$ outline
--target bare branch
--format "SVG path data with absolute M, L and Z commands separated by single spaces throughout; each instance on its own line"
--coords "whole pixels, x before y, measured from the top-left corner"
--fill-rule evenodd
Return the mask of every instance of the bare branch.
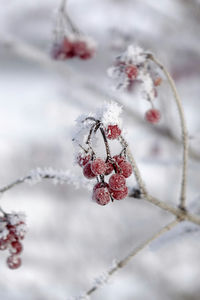
M 161 62 L 160 62 L 151 54 L 147 57 L 150 59 L 163 71 L 168 81 L 174 95 L 174 98 L 178 109 L 181 125 L 182 136 L 183 152 L 183 163 L 182 178 L 181 187 L 180 204 L 180 208 L 185 211 L 186 194 L 187 174 L 188 154 L 188 135 L 187 130 L 184 113 L 181 101 L 179 96 L 174 82 L 172 78 L 169 73 Z

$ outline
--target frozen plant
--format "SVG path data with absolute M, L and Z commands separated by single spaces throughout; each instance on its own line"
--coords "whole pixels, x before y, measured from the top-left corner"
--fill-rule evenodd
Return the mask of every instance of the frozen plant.
M 98 113 L 95 115 L 86 117 L 85 115 L 78 118 L 76 126 L 75 135 L 73 138 L 76 148 L 78 144 L 78 150 L 75 155 L 76 159 L 78 165 L 83 168 L 83 175 L 88 179 L 96 179 L 97 183 L 94 185 L 92 199 L 101 205 L 105 205 L 111 201 L 124 199 L 128 194 L 128 189 L 126 185 L 126 179 L 133 173 L 132 166 L 127 159 L 127 148 L 128 144 L 122 136 L 121 120 L 120 115 L 122 108 L 115 103 L 111 102 L 110 104 L 106 103 L 101 109 L 98 109 Z M 98 157 L 95 151 L 93 140 L 98 131 L 101 133 L 102 140 L 105 146 L 106 153 L 106 157 Z M 117 155 L 111 155 L 111 140 L 118 140 L 122 146 L 121 152 Z M 107 176 L 109 176 L 108 182 L 106 180 Z
M 159 122 L 161 115 L 159 110 L 155 109 L 154 101 L 158 94 L 157 88 L 162 82 L 161 78 L 154 66 L 152 66 L 152 62 L 148 60 L 149 53 L 144 51 L 143 49 L 137 46 L 130 45 L 125 52 L 118 56 L 114 62 L 113 66 L 108 69 L 108 75 L 115 80 L 116 85 L 114 86 L 118 89 L 130 89 L 135 82 L 139 82 L 141 85 L 141 89 L 145 99 L 150 103 L 151 107 L 146 113 L 145 117 L 147 121 L 153 124 Z
M 21 264 L 21 260 L 20 256 L 23 249 L 22 245 L 21 240 L 23 240 L 26 233 L 26 229 L 25 216 L 23 213 L 5 213 L 1 208 L 0 213 L 1 211 L 0 222 L 0 250 L 7 250 L 9 251 L 9 255 L 7 259 L 7 264 L 10 269 L 15 269 L 19 268 Z
M 57 14 L 56 21 L 56 26 L 54 32 L 54 38 L 53 45 L 51 51 L 51 55 L 53 59 L 58 60 L 63 60 L 70 59 L 76 57 L 81 58 L 79 59 L 86 60 L 91 58 L 95 55 L 96 44 L 93 39 L 89 37 L 84 35 L 76 26 L 72 21 L 70 17 L 66 8 L 66 0 L 62 0 L 62 2 Z

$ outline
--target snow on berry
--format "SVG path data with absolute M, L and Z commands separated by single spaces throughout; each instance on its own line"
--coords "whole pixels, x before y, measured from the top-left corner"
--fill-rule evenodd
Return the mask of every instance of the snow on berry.
M 106 132 L 107 138 L 112 140 L 118 138 L 121 134 L 121 129 L 117 126 L 119 125 L 108 125 L 107 130 L 106 128 Z
M 114 174 L 110 177 L 109 182 L 109 187 L 113 190 L 117 191 L 121 190 L 125 187 L 126 183 L 125 177 L 123 175 L 119 174 Z
M 8 257 L 7 260 L 7 264 L 10 269 L 16 269 L 20 267 L 21 265 L 21 258 L 17 256 L 13 255 L 12 255 Z
M 91 162 L 89 162 L 84 166 L 83 170 L 83 174 L 86 178 L 91 179 L 92 179 L 97 176 L 92 172 L 91 166 Z
M 111 196 L 116 200 L 121 200 L 127 197 L 128 193 L 128 189 L 127 186 L 123 186 L 125 187 L 123 189 L 118 191 L 111 189 L 109 189 Z
M 122 111 L 122 107 L 118 105 L 118 104 L 114 102 L 109 102 L 111 103 L 104 103 L 104 105 L 99 109 L 96 117 L 97 117 L 104 125 L 106 129 L 109 125 L 118 125 L 119 128 L 121 128 L 122 121 L 120 115 Z
M 95 48 L 96 48 L 94 41 L 91 39 L 83 36 L 79 37 L 75 35 L 71 34 L 69 36 L 65 36 L 54 44 L 51 51 L 51 55 L 53 59 L 58 60 L 63 60 L 70 59 L 76 57 L 78 57 L 85 60 L 85 59 L 89 59 L 93 57 L 95 52 Z
M 101 188 L 97 188 L 94 193 L 93 196 L 93 197 L 99 205 L 105 205 L 109 203 L 110 201 L 110 194 L 108 190 L 108 188 L 100 187 Z
M 96 189 L 104 187 L 105 188 L 109 188 L 109 187 L 108 183 L 104 182 L 98 182 L 98 183 L 94 185 L 93 190 L 94 193 L 96 190 Z
M 78 162 L 79 166 L 83 167 L 84 166 L 90 161 L 91 157 L 91 156 L 90 154 L 86 155 L 88 154 L 79 153 L 76 159 L 77 159 L 77 164 Z
M 122 175 L 126 178 L 130 177 L 133 171 L 132 169 L 132 165 L 128 162 L 127 161 L 123 161 L 119 163 L 119 168 L 117 168 L 117 172 Z
M 146 120 L 151 123 L 154 124 L 159 122 L 161 117 L 160 111 L 155 109 L 151 109 L 147 111 L 145 115 Z
M 4 250 L 9 249 L 11 256 L 9 256 L 7 260 L 7 264 L 9 268 L 14 269 L 18 268 L 21 264 L 21 260 L 18 255 L 22 252 L 23 247 L 20 241 L 24 238 L 26 231 L 25 219 L 25 215 L 22 213 L 14 213 L 6 214 L 2 211 L 0 212 L 4 215 L 0 218 L 0 250 Z
M 11 251 L 10 249 L 11 253 L 20 254 L 22 252 L 23 248 L 22 244 L 18 241 L 13 241 L 11 244 Z
M 138 74 L 138 70 L 136 66 L 134 65 L 129 65 L 125 68 L 125 72 L 128 77 L 130 80 L 134 80 L 137 76 Z
M 118 166 L 120 163 L 125 161 L 125 157 L 120 155 L 116 155 L 112 158 L 117 162 Z
M 95 173 L 96 177 L 97 175 L 101 175 L 105 173 L 106 169 L 106 163 L 100 158 L 98 158 L 94 160 L 91 164 L 91 169 L 94 175 Z

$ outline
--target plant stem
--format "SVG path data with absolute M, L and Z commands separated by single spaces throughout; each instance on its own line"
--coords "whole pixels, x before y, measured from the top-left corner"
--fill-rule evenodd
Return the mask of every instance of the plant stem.
M 124 137 L 120 136 L 120 142 L 124 148 L 125 146 L 126 148 L 126 153 L 131 164 L 132 165 L 134 174 L 138 185 L 142 194 L 142 197 L 147 197 L 145 196 L 149 193 L 147 191 L 141 175 L 139 169 L 135 160 L 132 154 L 127 142 L 126 141 Z
M 157 60 L 152 54 L 149 54 L 148 57 L 150 59 L 163 71 L 168 81 L 174 95 L 174 98 L 177 106 L 180 119 L 182 135 L 183 153 L 182 177 L 181 186 L 180 200 L 180 204 L 179 207 L 183 210 L 187 209 L 186 208 L 185 206 L 186 202 L 186 194 L 187 174 L 188 154 L 188 135 L 187 130 L 184 113 L 181 101 L 179 96 L 174 82 L 171 76 L 162 63 Z

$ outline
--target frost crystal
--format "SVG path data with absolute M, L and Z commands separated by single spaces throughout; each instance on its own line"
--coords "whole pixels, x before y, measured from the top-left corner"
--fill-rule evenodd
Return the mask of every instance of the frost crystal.
M 32 185 L 36 184 L 42 181 L 42 179 L 53 179 L 53 183 L 56 184 L 61 184 L 65 183 L 72 184 L 77 188 L 82 187 L 86 188 L 90 190 L 92 189 L 92 187 L 91 183 L 81 176 L 77 176 L 76 174 L 73 174 L 71 170 L 64 170 L 66 171 L 59 170 L 55 170 L 51 168 L 47 168 L 41 169 L 42 168 L 38 168 L 36 169 L 31 171 L 25 179 L 25 183 L 26 182 Z
M 106 127 L 109 125 L 117 125 L 120 127 L 121 127 L 122 119 L 121 121 L 120 115 L 122 111 L 122 107 L 118 105 L 118 104 L 114 102 L 109 102 L 111 103 L 105 103 L 101 109 L 100 109 L 98 114 L 97 115 L 97 119 L 101 120 L 101 121 L 104 125 Z

